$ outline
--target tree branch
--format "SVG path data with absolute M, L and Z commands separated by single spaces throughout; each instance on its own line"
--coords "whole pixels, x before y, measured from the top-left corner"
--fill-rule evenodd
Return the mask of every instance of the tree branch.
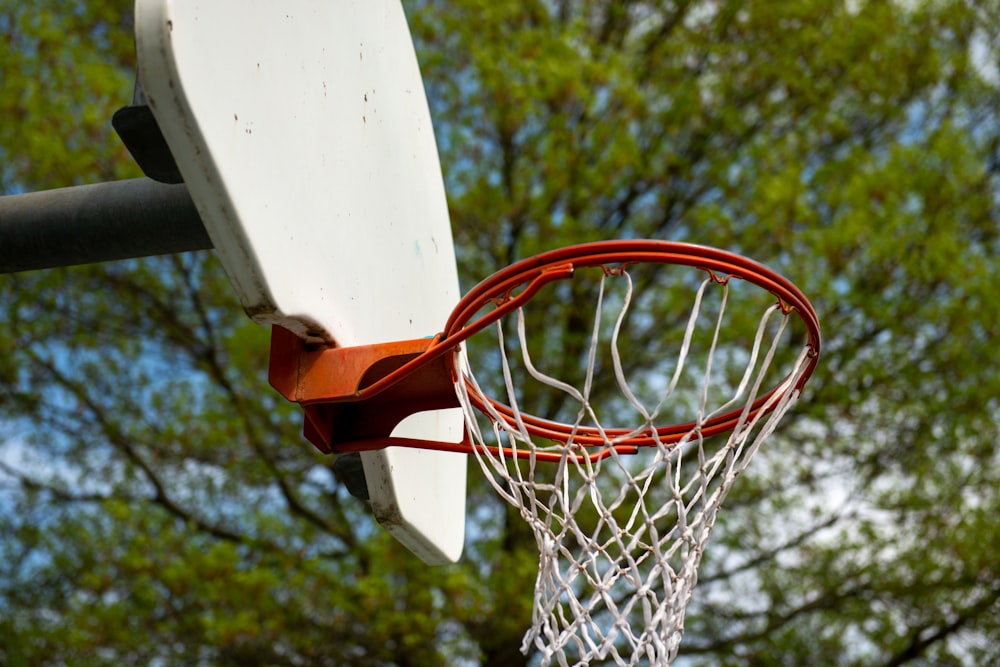
M 843 519 L 845 515 L 839 512 L 835 512 L 825 520 L 809 528 L 792 538 L 771 549 L 761 552 L 756 556 L 730 569 L 723 570 L 713 575 L 699 578 L 699 584 L 704 585 L 710 583 L 728 580 L 737 574 L 755 569 L 766 563 L 774 560 L 780 554 L 798 547 L 802 545 L 819 532 Z
M 927 624 L 914 630 L 909 643 L 885 663 L 885 667 L 896 667 L 921 658 L 931 646 L 945 639 L 959 631 L 995 606 L 1000 598 L 1000 581 L 993 585 L 988 594 L 976 603 L 968 607 L 951 621 L 941 626 Z M 927 630 L 933 630 L 928 635 Z

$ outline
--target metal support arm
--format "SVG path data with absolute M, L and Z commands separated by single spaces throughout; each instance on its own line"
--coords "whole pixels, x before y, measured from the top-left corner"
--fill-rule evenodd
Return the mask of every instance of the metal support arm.
M 0 197 L 0 273 L 7 273 L 206 249 L 214 247 L 184 184 L 167 185 L 145 178 L 141 178 Z

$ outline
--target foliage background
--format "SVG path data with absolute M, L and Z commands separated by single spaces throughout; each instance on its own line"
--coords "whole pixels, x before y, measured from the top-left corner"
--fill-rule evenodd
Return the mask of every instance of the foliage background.
M 625 236 L 695 241 L 749 254 L 794 278 L 813 299 L 825 327 L 824 360 L 792 422 L 757 459 L 726 502 L 689 614 L 680 664 L 980 665 L 1000 663 L 1000 463 L 998 453 L 1000 358 L 995 348 L 1000 150 L 1000 12 L 994 2 L 726 1 L 416 0 L 406 3 L 434 115 L 464 284 L 539 250 L 580 241 Z M 470 490 L 470 538 L 462 564 L 428 570 L 382 532 L 299 435 L 298 417 L 265 384 L 267 333 L 244 318 L 213 255 L 202 253 L 0 276 L 0 662 L 11 665 L 354 665 L 525 664 L 517 649 L 529 620 L 535 546 L 521 525 L 482 485 Z M 22 192 L 140 175 L 110 128 L 110 113 L 130 100 L 134 65 L 130 2 L 28 3 L 0 0 L 0 193 Z

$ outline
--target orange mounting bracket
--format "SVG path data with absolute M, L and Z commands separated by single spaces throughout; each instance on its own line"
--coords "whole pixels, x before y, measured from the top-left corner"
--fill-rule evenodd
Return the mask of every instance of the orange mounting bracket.
M 323 453 L 373 450 L 396 444 L 415 445 L 411 439 L 393 439 L 390 432 L 407 416 L 423 411 L 460 407 L 454 388 L 454 352 L 435 354 L 403 373 L 393 373 L 425 353 L 439 341 L 436 337 L 354 347 L 320 347 L 308 345 L 288 330 L 276 325 L 272 329 L 270 350 L 269 383 L 287 399 L 302 405 L 305 415 L 303 432 L 305 437 Z
M 329 347 L 308 345 L 288 330 L 276 325 L 272 326 L 269 372 L 269 383 L 287 399 L 302 405 L 305 415 L 303 435 L 324 454 L 373 450 L 395 445 L 467 453 L 473 451 L 467 439 L 454 443 L 390 436 L 393 429 L 407 416 L 425 411 L 461 407 L 455 391 L 458 374 L 456 360 L 461 344 L 469 337 L 518 307 L 533 296 L 544 284 L 573 275 L 573 266 L 564 262 L 557 262 L 555 266 L 540 266 L 523 290 L 513 292 L 518 283 L 501 289 L 501 294 L 481 294 L 475 290 L 463 298 L 452 313 L 444 331 L 433 337 L 353 347 Z M 479 309 L 489 302 L 496 307 L 488 313 L 473 319 Z

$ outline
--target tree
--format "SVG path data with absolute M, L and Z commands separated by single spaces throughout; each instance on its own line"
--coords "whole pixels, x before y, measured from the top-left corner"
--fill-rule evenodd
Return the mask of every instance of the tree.
M 624 236 L 688 240 L 746 253 L 792 277 L 813 300 L 825 326 L 824 358 L 803 402 L 738 483 L 721 513 L 689 613 L 681 660 L 687 664 L 989 664 L 999 659 L 997 532 L 999 358 L 989 340 L 999 307 L 995 298 L 1000 148 L 997 71 L 1000 16 L 991 3 L 791 2 L 542 2 L 423 0 L 406 5 L 431 99 L 465 286 L 516 259 L 572 242 Z M 6 662 L 28 664 L 401 664 L 518 664 L 520 637 L 529 622 L 535 546 L 524 526 L 481 484 L 471 489 L 472 528 L 463 564 L 428 570 L 373 526 L 368 513 L 336 482 L 330 462 L 300 442 L 296 413 L 265 386 L 266 333 L 243 318 L 215 259 L 207 253 L 2 277 L 0 499 L 0 602 Z M 92 1 L 73 11 L 0 4 L 2 91 L 0 95 L 0 186 L 8 193 L 137 174 L 107 126 L 112 110 L 129 99 L 133 69 L 128 3 Z M 574 308 L 553 303 L 551 331 L 573 331 Z
M 470 268 L 480 274 L 533 251 L 542 243 L 624 235 L 692 240 L 746 252 L 792 275 L 815 300 L 828 335 L 824 359 L 795 425 L 769 445 L 727 502 L 694 604 L 684 649 L 693 662 L 825 664 L 989 663 L 998 589 L 996 571 L 983 566 L 994 546 L 987 517 L 995 506 L 996 376 L 989 346 L 991 259 L 996 250 L 997 53 L 988 50 L 998 17 L 990 7 L 948 2 L 906 7 L 890 3 L 562 3 L 477 3 L 430 12 L 430 40 L 452 67 L 444 82 L 433 81 L 436 117 L 451 119 L 443 145 L 455 227 Z M 986 50 L 986 77 L 973 63 Z

